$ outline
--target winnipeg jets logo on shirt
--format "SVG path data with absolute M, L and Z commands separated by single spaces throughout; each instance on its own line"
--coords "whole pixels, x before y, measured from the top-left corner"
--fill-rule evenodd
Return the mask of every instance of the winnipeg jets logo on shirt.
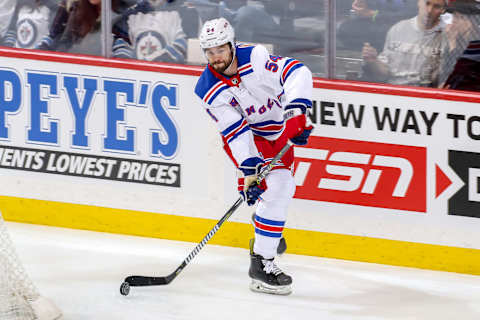
M 17 40 L 19 47 L 24 48 L 29 48 L 34 42 L 37 37 L 38 32 L 34 22 L 29 19 L 25 19 L 20 21 L 17 24 Z
M 140 34 L 136 39 L 136 53 L 137 59 L 152 61 L 163 53 L 166 45 L 165 39 L 163 37 L 160 33 L 153 31 L 147 31 Z

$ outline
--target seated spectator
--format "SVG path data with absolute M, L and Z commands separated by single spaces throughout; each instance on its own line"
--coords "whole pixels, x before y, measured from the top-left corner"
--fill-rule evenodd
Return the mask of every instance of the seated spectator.
M 444 24 L 439 17 L 444 13 L 446 6 L 446 0 L 418 0 L 418 15 L 413 18 L 401 21 L 395 25 L 388 31 L 383 51 L 379 56 L 377 50 L 368 43 L 363 46 L 362 55 L 364 63 L 364 80 L 379 82 L 385 82 L 393 84 L 435 87 L 439 85 L 439 72 L 440 64 L 447 51 L 448 46 L 444 32 Z
M 50 27 L 48 35 L 41 40 L 36 46 L 35 49 L 46 50 L 59 51 L 97 55 L 101 55 L 101 15 L 101 0 L 61 0 L 52 23 Z M 112 9 L 116 11 L 120 10 L 124 2 L 123 0 L 112 0 Z
M 446 29 L 446 33 L 449 43 L 449 52 L 444 62 L 443 72 L 440 79 L 441 87 L 460 90 L 480 91 L 480 1 L 470 0 L 457 0 L 455 1 L 449 1 L 448 11 L 452 13 L 452 20 Z
M 323 1 L 311 1 L 307 2 L 303 0 L 264 0 L 258 1 L 236 0 L 224 0 L 219 3 L 225 5 L 222 11 L 224 17 L 231 21 L 232 25 L 236 31 L 236 37 L 238 41 L 246 42 L 272 44 L 274 48 L 274 53 L 286 56 L 297 56 L 313 50 L 323 49 L 324 43 L 323 29 L 318 27 L 324 17 L 322 10 L 324 5 Z M 307 22 L 301 18 L 307 18 Z
M 417 8 L 415 1 L 409 0 L 354 0 L 352 3 L 349 18 L 341 20 L 337 32 L 338 47 L 348 50 L 360 51 L 364 43 L 367 42 L 378 51 L 383 48 L 386 35 L 388 30 L 397 22 L 411 17 L 416 14 Z
M 257 3 L 247 4 L 247 0 L 225 0 L 225 4 L 231 11 L 231 17 L 226 17 L 232 21 L 232 25 L 236 31 L 236 36 L 238 41 L 260 43 L 270 43 L 276 39 L 274 38 L 280 36 L 278 31 L 279 27 L 270 14 L 266 12 L 264 5 Z
M 66 51 L 99 55 L 101 54 L 100 35 L 100 20 L 101 0 L 62 0 L 57 11 L 47 36 L 46 35 L 35 48 L 43 50 Z M 88 43 L 86 53 L 80 46 L 80 42 Z
M 198 14 L 194 8 L 190 6 L 185 1 L 145 0 L 141 0 L 123 13 L 119 20 L 114 23 L 113 32 L 115 36 L 112 53 L 112 56 L 118 58 L 131 58 L 143 60 L 180 63 L 184 63 L 186 54 L 187 44 L 187 38 L 197 38 L 200 25 L 200 19 Z
M 244 42 L 265 43 L 270 43 L 281 34 L 278 23 L 273 18 L 266 10 L 264 1 L 230 0 L 194 0 L 193 3 L 201 15 L 203 21 L 210 20 L 221 17 L 223 17 L 229 21 L 235 29 L 240 31 L 236 35 L 236 40 Z M 285 0 L 275 0 L 277 8 L 285 4 Z
M 4 43 L 4 39 L 8 30 L 9 30 L 11 21 L 13 17 L 16 6 L 16 0 L 0 0 L 0 43 L 1 45 L 5 45 Z
M 9 30 L 5 36 L 4 41 L 4 45 L 7 46 L 21 48 L 33 48 L 43 37 L 47 35 L 51 19 L 52 12 L 56 10 L 57 6 L 57 2 L 54 0 L 18 0 L 13 17 L 11 21 Z

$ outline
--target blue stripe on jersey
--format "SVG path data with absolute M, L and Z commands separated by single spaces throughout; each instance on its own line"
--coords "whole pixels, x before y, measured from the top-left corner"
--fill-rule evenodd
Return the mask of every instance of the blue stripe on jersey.
M 223 91 L 229 88 L 228 85 L 224 85 L 222 86 L 218 89 L 216 90 L 214 94 L 213 93 L 209 99 L 208 99 L 207 103 L 210 105 L 219 94 Z
M 253 72 L 253 68 L 249 68 L 251 69 L 248 69 L 244 72 L 240 73 L 239 75 L 242 77 Z
M 268 121 L 261 122 L 252 124 L 249 125 L 253 126 L 258 127 L 270 125 L 283 125 L 284 121 L 283 120 L 281 121 L 268 120 Z
M 270 219 L 263 218 L 257 215 L 255 215 L 255 220 L 256 220 L 264 224 L 275 226 L 282 226 L 282 228 L 285 224 L 285 221 L 270 220 Z
M 312 101 L 308 99 L 300 98 L 298 98 L 293 100 L 292 99 L 292 103 L 299 103 L 304 104 L 307 108 L 311 108 L 312 106 Z
M 251 129 L 248 127 L 250 126 L 246 126 L 242 128 L 242 129 L 237 132 L 227 140 L 227 143 L 230 143 L 234 140 L 239 136 L 245 132 Z
M 259 228 L 255 228 L 255 233 L 268 237 L 277 238 L 281 238 L 282 234 L 281 232 L 277 233 L 274 232 L 270 232 L 258 229 Z
M 221 132 L 222 135 L 225 136 L 226 136 L 233 131 L 240 127 L 244 120 L 243 118 L 238 121 L 234 123 Z
M 303 66 L 303 64 L 302 63 L 298 63 L 296 64 L 292 67 L 290 69 L 286 75 L 284 79 L 284 83 L 286 81 L 289 76 L 290 76 L 293 71 Z
M 282 131 L 281 130 L 269 131 L 263 131 L 255 130 L 255 128 L 250 128 L 251 130 L 255 135 L 265 137 L 275 135 Z
M 227 128 L 221 132 L 221 133 L 227 142 L 228 143 L 232 142 L 234 140 L 239 136 L 250 129 L 247 120 L 243 118 L 231 125 Z
M 312 107 L 312 101 L 308 99 L 298 98 L 293 100 L 285 107 L 285 111 L 286 110 L 297 108 L 301 109 L 302 113 L 306 114 L 306 110 Z
M 195 90 L 195 94 L 203 100 L 206 95 L 210 90 L 212 88 L 219 82 L 220 82 L 220 79 L 216 78 L 209 69 L 210 68 L 205 68 L 205 69 L 202 73 L 196 85 Z M 210 98 L 207 102 L 209 105 L 214 100 Z M 215 97 L 217 96 L 216 94 Z
M 295 70 L 303 66 L 303 64 L 297 60 L 289 58 L 284 65 L 280 79 L 280 83 L 283 87 L 283 85 L 288 78 L 293 72 Z
M 268 121 L 252 124 L 250 124 L 250 127 L 253 133 L 260 136 L 267 136 L 274 135 L 281 132 L 283 130 L 283 126 L 284 122 L 283 120 L 279 122 L 277 121 L 270 120 Z
M 254 46 L 240 44 L 236 46 L 236 54 L 238 61 L 238 68 L 241 68 L 242 66 L 247 64 L 251 62 L 251 53 L 254 47 Z

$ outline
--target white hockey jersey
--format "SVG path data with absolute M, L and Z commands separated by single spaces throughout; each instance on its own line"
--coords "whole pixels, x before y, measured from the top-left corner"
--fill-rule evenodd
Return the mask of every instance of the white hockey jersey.
M 177 11 L 155 11 L 147 13 L 138 12 L 140 13 L 130 15 L 128 19 L 129 33 L 129 37 L 136 54 L 137 59 L 152 61 L 157 60 L 163 61 L 182 62 L 185 56 L 187 43 L 185 34 L 182 29 L 181 19 Z M 169 59 L 158 59 L 163 56 L 169 56 Z
M 25 48 L 32 49 L 43 37 L 47 35 L 50 22 L 50 9 L 45 5 L 37 6 L 33 7 L 25 5 L 18 10 L 18 17 L 16 27 L 16 42 L 15 46 L 18 48 Z
M 299 109 L 304 113 L 312 104 L 311 100 L 312 92 L 312 75 L 309 69 L 296 59 L 270 55 L 264 46 L 259 45 L 255 46 L 236 45 L 236 54 L 238 61 L 238 75 L 230 78 L 218 74 L 208 65 L 197 82 L 195 93 L 200 97 L 207 112 L 215 122 L 224 140 L 228 145 L 237 164 L 241 164 L 244 160 L 254 157 L 260 157 L 252 136 L 257 135 L 271 141 L 277 139 L 283 132 L 285 123 L 284 114 L 286 110 Z

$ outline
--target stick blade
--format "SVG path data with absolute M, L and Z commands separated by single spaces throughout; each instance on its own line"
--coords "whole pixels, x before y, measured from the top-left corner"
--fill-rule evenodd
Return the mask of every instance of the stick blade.
M 130 276 L 124 279 L 126 280 L 123 280 L 131 286 L 147 286 L 164 285 L 168 284 L 170 282 L 168 278 L 169 277 L 157 277 L 143 276 L 139 276 L 133 275 L 135 276 Z

